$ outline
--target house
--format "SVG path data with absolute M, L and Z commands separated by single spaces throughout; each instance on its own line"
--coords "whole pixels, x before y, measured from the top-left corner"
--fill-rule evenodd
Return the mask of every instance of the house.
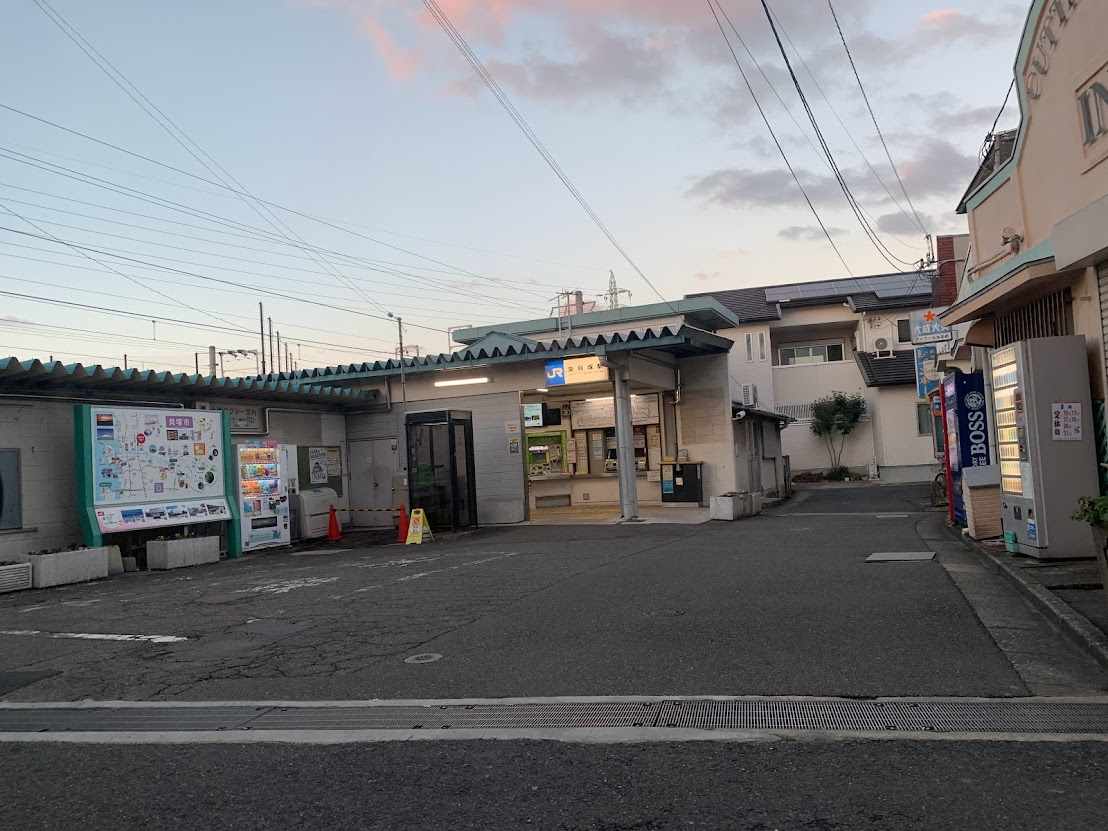
M 783 453 L 789 457 L 792 472 L 825 470 L 830 464 L 827 448 L 810 431 L 812 402 L 835 391 L 862 394 L 867 401 L 867 414 L 860 426 L 846 439 L 841 462 L 857 473 L 900 482 L 930 480 L 938 470 L 932 415 L 927 401 L 918 396 L 910 312 L 931 307 L 933 272 L 921 271 L 802 283 L 786 284 L 707 293 L 739 318 L 740 325 L 717 333 L 736 342 L 729 356 L 729 374 L 735 399 L 798 420 L 796 425 L 782 433 Z

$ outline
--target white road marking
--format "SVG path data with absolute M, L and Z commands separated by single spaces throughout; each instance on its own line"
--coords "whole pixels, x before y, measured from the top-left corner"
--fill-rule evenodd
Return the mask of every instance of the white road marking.
M 313 587 L 338 581 L 338 577 L 307 577 L 277 582 L 245 589 L 237 590 L 233 593 L 265 593 L 277 595 L 285 594 L 295 589 Z
M 434 574 L 455 570 L 465 567 L 491 562 L 515 556 L 517 553 L 511 552 L 488 558 L 476 560 L 446 568 L 412 574 L 398 579 L 393 582 L 400 582 L 414 580 Z
M 186 636 L 121 634 L 91 633 L 49 632 L 35 630 L 0 630 L 0 635 L 21 636 L 38 636 L 56 639 L 70 639 L 141 642 L 160 643 L 168 643 L 188 641 Z
M 24 608 L 19 610 L 21 613 L 29 612 L 45 608 L 47 608 L 46 604 L 38 605 Z
M 430 557 L 406 558 L 374 563 L 361 563 L 343 564 L 338 567 L 345 568 L 352 568 L 371 569 L 391 567 L 402 567 L 422 562 L 426 562 L 441 559 L 437 556 L 428 556 Z

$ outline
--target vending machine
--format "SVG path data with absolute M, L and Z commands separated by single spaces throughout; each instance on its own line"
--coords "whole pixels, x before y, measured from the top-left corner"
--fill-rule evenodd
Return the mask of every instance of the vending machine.
M 987 466 L 991 464 L 986 407 L 984 377 L 982 372 L 964 373 L 958 369 L 944 378 L 942 385 L 942 400 L 945 435 L 946 462 L 951 521 L 960 525 L 966 525 L 966 510 L 963 489 L 963 473 L 966 468 Z
M 236 462 L 238 495 L 241 511 L 242 547 L 244 551 L 267 547 L 289 545 L 291 541 L 289 513 L 288 481 L 282 466 L 282 446 L 272 440 L 248 440 L 234 446 Z
M 1091 396 L 1084 336 L 1062 336 L 1027 339 L 991 351 L 990 362 L 1002 503 L 1002 520 L 1007 550 L 1038 558 L 1092 558 L 1096 552 L 1090 525 L 1070 519 L 1079 497 L 1099 494 Z

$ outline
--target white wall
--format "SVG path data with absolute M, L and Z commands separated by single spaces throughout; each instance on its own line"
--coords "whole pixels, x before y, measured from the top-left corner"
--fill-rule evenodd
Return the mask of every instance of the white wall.
M 450 409 L 470 411 L 473 418 L 474 453 L 478 518 L 480 525 L 522 521 L 525 517 L 525 453 L 522 431 L 513 435 L 519 439 L 519 453 L 509 453 L 506 421 L 521 427 L 521 414 L 518 391 L 473 395 L 473 387 L 463 387 L 469 394 L 434 400 L 409 401 L 407 412 L 411 413 Z M 397 438 L 401 469 L 407 469 L 407 450 L 403 411 L 397 403 L 391 411 L 349 415 L 346 420 L 348 441 L 377 438 Z M 454 392 L 460 388 L 445 388 Z
M 798 422 L 790 425 L 782 434 L 783 451 L 790 457 L 790 464 L 793 472 L 828 470 L 831 464 L 829 453 L 823 441 L 812 434 L 809 422 Z M 863 421 L 846 438 L 841 459 L 842 464 L 855 469 L 867 470 L 874 457 L 874 434 L 872 422 L 868 419 Z
M 773 367 L 772 373 L 776 404 L 808 404 L 835 391 L 847 393 L 864 393 L 866 389 L 863 377 L 854 358 L 840 362 Z
M 22 524 L 25 530 L 0 532 L 0 559 L 16 554 L 83 543 L 76 505 L 75 446 L 72 403 L 56 402 L 12 403 L 0 402 L 0 448 L 19 448 L 21 464 Z
M 773 411 L 776 399 L 772 371 L 772 351 L 768 324 L 763 323 L 737 328 L 721 330 L 717 334 L 732 340 L 734 344 L 728 356 L 728 369 L 731 397 L 735 400 L 740 400 L 739 384 L 755 384 L 758 389 L 758 401 L 761 408 Z M 758 346 L 759 332 L 764 335 L 766 342 L 766 359 L 761 361 Z M 748 332 L 751 336 L 753 361 L 746 361 L 745 337 Z
M 918 400 L 916 387 L 906 385 L 873 388 L 869 404 L 875 428 L 875 446 L 880 475 L 884 478 L 895 478 L 902 481 L 928 481 L 938 470 L 938 462 L 935 457 L 933 440 L 930 435 L 919 436 L 916 411 Z M 895 468 L 905 469 L 898 473 Z M 917 468 L 914 472 L 906 468 Z
M 737 450 L 732 427 L 727 355 L 714 355 L 684 359 L 678 365 L 682 378 L 681 400 L 677 407 L 678 433 L 678 447 L 688 449 L 690 460 L 703 462 L 704 498 L 734 490 L 738 485 L 736 470 Z

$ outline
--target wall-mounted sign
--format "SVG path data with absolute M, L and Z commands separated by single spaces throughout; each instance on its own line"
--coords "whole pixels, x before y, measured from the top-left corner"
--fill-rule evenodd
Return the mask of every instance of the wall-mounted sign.
M 946 306 L 921 310 L 910 311 L 911 341 L 914 345 L 944 342 L 952 341 L 954 335 L 953 329 L 940 323 L 939 315 L 946 310 Z
M 1052 441 L 1081 441 L 1083 432 L 1082 423 L 1081 402 L 1055 402 L 1051 404 L 1052 422 Z
M 546 386 L 555 386 L 584 383 L 603 382 L 609 380 L 608 368 L 601 365 L 598 357 L 594 355 L 546 362 Z
M 543 405 L 540 403 L 529 403 L 523 405 L 523 423 L 525 428 L 532 427 L 543 427 Z
M 1026 92 L 1030 99 L 1036 100 L 1041 96 L 1043 80 L 1050 70 L 1052 62 L 1052 54 L 1060 42 L 1063 30 L 1070 22 L 1079 4 L 1073 0 L 1053 0 L 1047 3 L 1042 25 L 1035 34 L 1030 51 L 1025 77 Z
M 220 406 L 219 408 L 228 414 L 232 433 L 257 433 L 265 431 L 262 406 L 248 406 L 236 405 L 234 406 Z
M 918 397 L 926 400 L 932 391 L 938 388 L 941 382 L 941 374 L 937 368 L 938 360 L 937 346 L 915 346 L 915 365 Z
M 1108 132 L 1108 70 L 1106 66 L 1100 75 L 1085 86 L 1077 95 L 1077 102 L 1082 124 L 1083 142 L 1087 148 L 1097 142 Z
M 577 430 L 615 427 L 614 399 L 598 399 L 589 401 L 572 401 L 572 429 Z M 658 394 L 631 395 L 632 425 L 656 424 L 660 423 Z

